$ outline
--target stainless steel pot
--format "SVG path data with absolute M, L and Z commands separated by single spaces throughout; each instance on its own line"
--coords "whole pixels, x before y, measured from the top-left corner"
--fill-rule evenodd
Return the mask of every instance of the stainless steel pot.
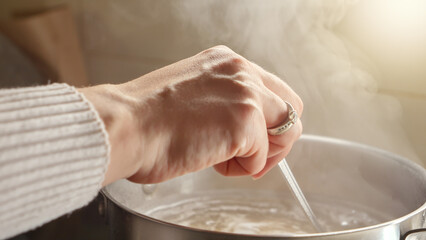
M 291 239 L 346 240 L 352 239 L 375 240 L 393 240 L 400 239 L 413 240 L 426 239 L 426 170 L 412 162 L 390 153 L 375 148 L 346 141 L 322 137 L 304 135 L 294 146 L 287 160 L 308 199 L 310 194 L 320 194 L 334 199 L 345 200 L 369 207 L 392 216 L 390 221 L 367 227 L 336 232 L 329 232 L 317 234 L 311 234 L 280 236 L 267 236 L 236 234 L 201 230 L 177 225 L 154 219 L 139 213 L 134 210 L 142 205 L 149 206 L 159 200 L 172 194 L 183 194 L 210 189 L 242 189 L 248 191 L 257 189 L 277 191 L 289 191 L 278 169 L 274 169 L 263 178 L 255 181 L 247 177 L 229 178 L 223 177 L 209 169 L 196 173 L 187 175 L 153 186 L 143 186 L 125 181 L 120 181 L 106 187 L 102 192 L 104 197 L 102 206 L 110 227 L 112 235 L 115 239 L 196 240 L 211 239 L 231 239 L 235 240 L 250 239 L 264 239 L 287 240 Z

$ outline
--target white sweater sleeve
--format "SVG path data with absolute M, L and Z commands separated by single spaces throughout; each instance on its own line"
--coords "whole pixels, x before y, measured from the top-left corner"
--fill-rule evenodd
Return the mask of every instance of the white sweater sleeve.
M 32 229 L 89 203 L 98 193 L 105 174 L 109 158 L 109 147 L 107 134 L 101 120 L 91 104 L 86 100 L 84 96 L 73 88 L 65 84 L 53 84 L 47 86 L 0 90 L 0 239 L 11 237 L 19 233 Z

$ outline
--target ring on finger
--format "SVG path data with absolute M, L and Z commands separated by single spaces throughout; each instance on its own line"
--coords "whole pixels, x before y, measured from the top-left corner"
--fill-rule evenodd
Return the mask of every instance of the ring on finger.
M 292 126 L 297 122 L 298 118 L 298 117 L 297 113 L 293 107 L 289 102 L 285 101 L 284 102 L 286 103 L 288 110 L 288 115 L 285 121 L 281 124 L 279 126 L 267 129 L 268 134 L 271 135 L 280 135 L 286 132 L 291 129 Z

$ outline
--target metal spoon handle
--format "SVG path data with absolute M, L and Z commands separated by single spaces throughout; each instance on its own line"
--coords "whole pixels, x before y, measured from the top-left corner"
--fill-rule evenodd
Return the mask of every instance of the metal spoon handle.
M 278 163 L 279 166 L 283 175 L 287 182 L 293 194 L 297 201 L 300 205 L 304 212 L 306 216 L 309 220 L 317 232 L 324 232 L 324 231 L 317 221 L 316 217 L 313 212 L 304 195 L 296 181 L 296 180 L 289 166 L 286 161 L 286 159 L 284 159 Z

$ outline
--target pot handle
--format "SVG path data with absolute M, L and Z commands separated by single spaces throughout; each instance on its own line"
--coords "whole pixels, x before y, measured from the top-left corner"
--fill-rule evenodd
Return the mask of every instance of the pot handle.
M 401 238 L 401 240 L 426 240 L 426 228 L 418 228 L 420 229 L 411 230 L 406 232 Z
M 97 203 L 98 211 L 99 215 L 103 218 L 106 224 L 108 224 L 107 211 L 107 198 L 104 192 L 101 190 L 98 195 L 97 199 Z

